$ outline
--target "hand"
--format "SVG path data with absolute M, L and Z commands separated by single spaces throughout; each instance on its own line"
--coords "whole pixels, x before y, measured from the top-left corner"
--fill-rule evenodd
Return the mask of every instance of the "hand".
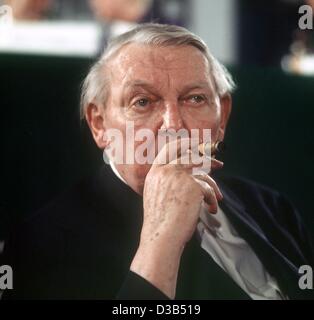
M 181 149 L 181 144 L 174 141 L 166 145 L 157 156 L 149 172 L 146 177 L 143 196 L 144 210 L 144 217 L 139 248 L 131 265 L 131 270 L 141 275 L 170 297 L 174 297 L 175 293 L 176 281 L 180 259 L 184 246 L 192 236 L 198 221 L 201 205 L 203 201 L 208 204 L 210 212 L 215 213 L 217 209 L 217 200 L 222 200 L 222 195 L 215 181 L 209 176 L 204 174 L 196 176 L 192 176 L 192 170 L 196 165 L 191 162 L 192 154 L 186 152 L 194 142 L 187 144 L 187 149 Z M 211 159 L 211 169 L 221 168 L 223 164 L 219 160 Z M 168 163 L 160 164 L 160 159 L 168 159 Z

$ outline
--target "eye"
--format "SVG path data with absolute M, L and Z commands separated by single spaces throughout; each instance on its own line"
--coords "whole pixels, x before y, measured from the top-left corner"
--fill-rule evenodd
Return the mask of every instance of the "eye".
M 204 96 L 200 95 L 193 95 L 189 97 L 188 100 L 194 104 L 199 104 L 205 101 L 205 100 Z
M 140 99 L 135 102 L 135 106 L 143 108 L 143 107 L 147 107 L 148 106 L 150 102 L 149 100 L 145 98 L 142 98 Z

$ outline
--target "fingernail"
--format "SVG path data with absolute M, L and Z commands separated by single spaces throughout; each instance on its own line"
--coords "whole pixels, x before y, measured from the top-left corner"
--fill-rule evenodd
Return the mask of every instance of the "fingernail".
M 225 164 L 223 162 L 216 159 L 214 159 L 211 161 L 215 160 L 213 161 L 222 166 Z
M 217 210 L 213 211 L 212 212 L 210 207 L 209 206 L 208 211 L 210 214 L 216 214 L 217 212 Z

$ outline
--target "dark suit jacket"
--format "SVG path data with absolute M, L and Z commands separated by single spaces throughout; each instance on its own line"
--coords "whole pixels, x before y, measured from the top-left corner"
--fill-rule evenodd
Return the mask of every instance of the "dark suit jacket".
M 165 295 L 141 277 L 130 271 L 129 267 L 138 245 L 142 221 L 142 198 L 116 177 L 109 166 L 104 166 L 94 178 L 86 179 L 20 225 L 6 244 L 2 264 L 10 264 L 13 269 L 13 290 L 4 291 L 4 299 L 36 298 L 43 299 L 167 299 Z M 314 267 L 312 249 L 298 214 L 284 196 L 267 188 L 245 180 L 236 178 L 215 178 L 224 195 L 221 207 L 237 231 L 251 246 L 270 274 L 276 278 L 281 289 L 290 299 L 313 298 L 313 290 L 300 290 L 298 286 L 299 275 L 298 268 L 306 263 Z M 178 278 L 176 299 L 245 299 L 249 298 L 200 246 L 196 234 L 187 245 L 182 256 Z

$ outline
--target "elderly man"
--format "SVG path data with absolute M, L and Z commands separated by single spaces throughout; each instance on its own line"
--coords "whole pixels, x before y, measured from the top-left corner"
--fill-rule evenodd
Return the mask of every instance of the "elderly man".
M 97 146 L 103 150 L 109 161 L 94 178 L 86 179 L 25 222 L 7 244 L 5 262 L 14 269 L 14 289 L 5 291 L 4 298 L 83 298 L 165 299 L 169 298 L 234 299 L 295 299 L 309 296 L 309 291 L 300 290 L 298 268 L 303 265 L 313 265 L 313 252 L 297 212 L 282 195 L 258 184 L 237 178 L 217 178 L 214 173 L 224 165 L 209 152 L 215 150 L 214 146 L 223 141 L 231 109 L 231 95 L 234 85 L 229 73 L 210 53 L 202 40 L 182 27 L 155 24 L 144 24 L 112 40 L 103 54 L 90 71 L 83 86 L 81 114 L 88 124 Z M 166 140 L 160 147 L 157 142 L 169 132 L 179 139 Z M 143 152 L 143 135 L 141 130 L 146 130 L 146 147 Z M 178 137 L 177 132 L 188 133 Z M 204 132 L 210 132 L 210 139 Z M 202 161 L 194 161 L 198 156 Z

